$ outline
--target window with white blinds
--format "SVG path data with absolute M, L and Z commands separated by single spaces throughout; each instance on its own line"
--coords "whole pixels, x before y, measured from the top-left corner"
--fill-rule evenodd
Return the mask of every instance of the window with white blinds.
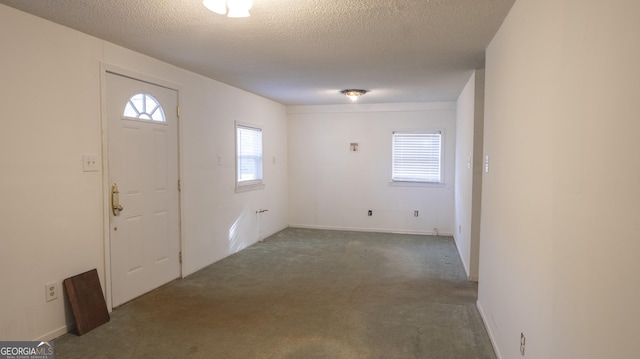
M 442 131 L 407 131 L 405 132 L 393 132 L 392 149 L 392 182 L 442 183 L 442 173 L 441 169 L 442 157 Z
M 262 188 L 263 170 L 262 141 L 262 129 L 255 127 L 240 124 L 236 124 L 236 137 L 237 177 L 237 189 L 251 189 L 255 187 Z

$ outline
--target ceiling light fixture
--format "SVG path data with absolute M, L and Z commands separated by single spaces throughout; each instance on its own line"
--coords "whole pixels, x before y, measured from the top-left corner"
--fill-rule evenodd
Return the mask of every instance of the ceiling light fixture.
M 203 5 L 209 10 L 222 15 L 226 15 L 229 17 L 249 17 L 250 15 L 249 11 L 253 5 L 252 0 L 203 0 Z
M 361 96 L 368 92 L 367 90 L 357 89 L 347 89 L 345 90 L 340 91 L 340 92 L 348 97 L 354 102 Z

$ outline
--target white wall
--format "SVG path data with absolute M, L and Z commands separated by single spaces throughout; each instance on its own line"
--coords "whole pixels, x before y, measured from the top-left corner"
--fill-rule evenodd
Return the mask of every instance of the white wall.
M 289 225 L 301 227 L 341 229 L 371 231 L 388 231 L 431 234 L 436 227 L 439 233 L 451 235 L 453 231 L 453 206 L 455 131 L 455 103 L 426 103 L 422 104 L 337 105 L 333 106 L 297 106 L 288 108 L 289 120 Z M 410 187 L 391 186 L 391 140 L 393 131 L 411 129 L 444 129 L 444 186 Z M 356 153 L 350 153 L 349 144 L 357 141 L 360 150 Z M 367 217 L 367 210 L 373 210 L 373 216 Z M 419 217 L 414 217 L 414 210 L 419 210 Z
M 81 153 L 100 153 L 100 93 L 98 63 L 103 49 L 99 41 L 57 26 L 51 26 L 38 19 L 0 5 L 0 45 L 3 49 L 0 59 L 0 122 L 0 184 L 2 188 L 0 212 L 0 301 L 0 340 L 31 340 L 49 333 L 65 325 L 65 315 L 62 296 L 57 300 L 45 304 L 44 284 L 51 281 L 60 281 L 66 277 L 97 266 L 102 262 L 102 176 L 100 172 L 82 173 Z
M 483 156 L 484 90 L 484 70 L 476 70 L 472 75 L 457 100 L 456 105 L 456 160 L 455 193 L 454 238 L 469 280 L 478 281 L 481 196 Z
M 629 0 L 598 1 L 594 0 L 517 0 L 508 17 L 487 50 L 485 132 L 485 154 L 490 155 L 490 170 L 483 178 L 479 297 L 478 304 L 501 358 L 520 358 L 519 345 L 521 331 L 526 335 L 526 358 L 561 359 L 631 358 L 637 356 L 640 291 L 638 254 L 640 250 L 640 152 L 638 110 L 640 74 L 640 48 L 638 44 L 640 2 Z
M 106 209 L 103 199 L 103 172 L 82 172 L 81 154 L 86 153 L 101 153 L 101 62 L 179 85 L 181 113 L 180 124 L 182 195 L 181 202 L 184 257 L 183 274 L 187 275 L 287 226 L 287 139 L 285 107 L 273 102 L 4 6 L 0 4 L 0 44 L 3 50 L 0 59 L 0 186 L 4 189 L 0 198 L 0 340 L 50 339 L 65 332 L 72 320 L 61 291 L 59 299 L 45 303 L 44 284 L 51 281 L 57 281 L 96 267 L 105 290 L 105 245 L 109 243 L 103 236 L 103 214 Z M 265 174 L 265 190 L 239 194 L 234 193 L 234 119 L 259 124 L 264 132 Z M 259 217 L 254 212 L 261 208 L 270 210 Z M 222 156 L 222 165 L 217 165 L 217 155 Z

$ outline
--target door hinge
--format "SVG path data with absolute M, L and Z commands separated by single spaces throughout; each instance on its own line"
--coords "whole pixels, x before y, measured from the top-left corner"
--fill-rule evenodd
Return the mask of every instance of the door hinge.
M 178 180 L 178 191 L 181 191 L 181 182 L 182 181 Z
M 179 119 L 180 116 L 180 108 L 178 105 L 176 108 L 176 114 Z
M 179 263 L 182 264 L 183 260 L 183 256 L 181 250 L 179 253 Z

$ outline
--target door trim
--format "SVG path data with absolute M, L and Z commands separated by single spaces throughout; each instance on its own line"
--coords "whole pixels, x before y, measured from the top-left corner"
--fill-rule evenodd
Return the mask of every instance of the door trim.
M 111 209 L 110 194 L 111 196 L 111 184 L 109 183 L 108 132 L 106 77 L 108 72 L 110 73 L 162 87 L 168 88 L 177 92 L 177 104 L 180 105 L 181 89 L 181 85 L 115 65 L 100 61 L 100 105 L 102 156 L 102 188 L 103 228 L 104 292 L 108 311 L 112 313 L 113 307 L 112 303 L 111 264 L 110 217 Z M 178 121 L 177 125 L 178 175 L 179 181 L 181 181 L 183 170 L 182 150 L 181 143 L 182 126 L 179 112 L 176 117 Z M 184 253 L 184 248 L 182 228 L 182 212 L 183 200 L 180 189 L 177 194 L 179 199 L 178 206 L 178 237 L 180 253 Z M 183 278 L 184 268 L 184 261 L 180 260 L 180 271 L 179 278 Z

